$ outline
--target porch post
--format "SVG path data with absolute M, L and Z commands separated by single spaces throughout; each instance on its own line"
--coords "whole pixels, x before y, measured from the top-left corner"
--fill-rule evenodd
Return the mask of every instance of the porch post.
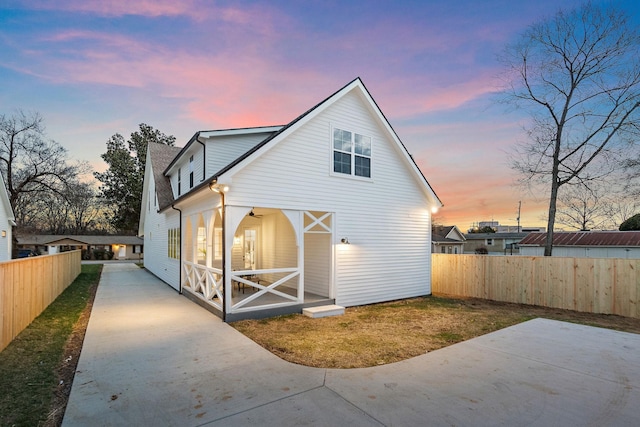
M 228 268 L 227 264 L 227 260 L 231 260 L 229 256 L 227 256 L 228 250 L 226 242 L 226 215 L 225 194 L 221 190 L 220 194 L 221 201 L 220 216 L 221 214 L 222 233 L 222 283 L 223 281 L 222 294 L 223 298 L 222 305 L 222 318 L 223 322 L 226 322 L 226 318 L 227 308 L 230 307 L 230 298 L 226 297 L 232 295 L 226 291 L 230 288 L 228 285 L 228 277 L 227 272 Z
M 297 256 L 298 282 L 297 293 L 298 303 L 304 303 L 304 214 L 302 211 L 282 210 L 282 213 L 287 217 L 293 228 L 296 235 L 296 240 L 298 249 Z

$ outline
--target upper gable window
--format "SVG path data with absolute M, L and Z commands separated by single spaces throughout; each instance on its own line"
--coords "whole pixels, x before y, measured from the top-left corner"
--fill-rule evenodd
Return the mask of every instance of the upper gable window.
M 371 137 L 358 134 L 350 131 L 334 128 L 333 133 L 333 172 L 343 174 L 354 176 L 369 178 L 371 177 Z
M 194 167 L 193 165 L 194 159 L 193 155 L 191 155 L 189 161 L 189 188 L 193 188 L 194 182 Z
M 181 194 L 181 168 L 178 168 L 177 179 L 177 191 L 179 197 Z

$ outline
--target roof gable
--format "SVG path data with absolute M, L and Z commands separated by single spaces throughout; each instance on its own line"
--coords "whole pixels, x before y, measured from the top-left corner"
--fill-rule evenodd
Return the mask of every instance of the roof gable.
M 228 136 L 238 136 L 254 134 L 272 134 L 282 129 L 283 125 L 279 125 L 275 126 L 266 126 L 241 128 L 222 129 L 218 130 L 200 131 L 196 132 L 184 147 L 177 153 L 172 160 L 163 170 L 164 175 L 169 175 L 175 168 L 180 159 L 194 151 L 190 148 L 197 142 L 202 143 L 204 138 L 205 139 Z
M 291 122 L 213 175 L 211 179 L 206 182 L 207 185 L 217 181 L 224 183 L 231 180 L 232 176 L 237 172 L 248 165 L 258 157 L 315 117 L 345 95 L 353 91 L 357 91 L 368 105 L 370 111 L 403 155 L 405 163 L 421 186 L 434 207 L 442 207 L 442 203 L 431 187 L 413 159 L 364 85 L 360 78 L 357 78 L 295 119 Z
M 325 110 L 347 94 L 356 91 L 368 106 L 369 111 L 394 144 L 401 155 L 408 170 L 424 193 L 433 208 L 439 208 L 443 205 L 409 153 L 364 85 L 359 77 L 352 81 L 284 126 L 277 126 L 198 132 L 192 137 L 187 146 L 193 145 L 201 134 L 213 135 L 217 132 L 236 134 L 240 134 L 245 131 L 263 132 L 267 130 L 274 132 L 272 134 L 232 161 L 217 171 L 208 174 L 207 178 L 188 192 L 176 199 L 164 197 L 162 203 L 159 199 L 159 211 L 166 209 L 173 203 L 186 199 L 203 188 L 210 186 L 214 183 L 227 184 L 232 180 L 233 175 L 240 171 L 291 134 Z M 185 147 L 162 167 L 152 157 L 154 173 L 157 188 L 160 200 L 160 185 L 164 186 L 165 195 L 169 195 L 171 187 L 166 174 L 176 163 L 178 158 L 187 151 Z M 165 182 L 156 175 L 161 171 Z
M 464 236 L 455 225 L 453 226 L 436 226 L 432 227 L 432 240 L 439 242 L 455 242 L 462 243 L 466 240 Z

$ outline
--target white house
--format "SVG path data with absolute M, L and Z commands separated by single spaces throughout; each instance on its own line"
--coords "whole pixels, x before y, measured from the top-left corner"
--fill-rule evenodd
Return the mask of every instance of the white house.
M 0 173 L 0 261 L 10 260 L 12 257 L 12 227 L 16 225 L 15 221 L 15 217 L 11 206 L 10 201 L 2 175 Z
M 139 233 L 144 236 L 146 268 L 176 289 L 220 315 L 226 321 L 300 311 L 305 306 L 334 303 L 347 307 L 430 294 L 431 212 L 442 204 L 362 82 L 357 78 L 285 126 L 198 131 L 181 150 L 158 144 L 150 144 L 147 157 Z
M 640 258 L 640 231 L 578 231 L 574 232 L 554 232 L 552 255 L 558 257 L 601 258 L 617 258 L 636 259 Z M 546 233 L 531 233 L 520 242 L 520 255 L 543 256 L 546 239 Z
M 449 226 L 436 225 L 432 227 L 432 253 L 464 254 L 464 244 L 466 240 L 463 233 L 458 229 L 457 225 Z

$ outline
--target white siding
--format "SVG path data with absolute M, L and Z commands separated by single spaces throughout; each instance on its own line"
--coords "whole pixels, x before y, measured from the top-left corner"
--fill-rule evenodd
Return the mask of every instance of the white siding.
M 5 232 L 5 236 L 0 235 L 0 261 L 5 261 L 11 259 L 12 240 L 12 227 L 9 222 L 8 219 L 9 214 L 4 206 L 4 203 L 0 199 L 0 233 L 3 231 Z M 0 179 L 0 185 L 4 186 L 4 183 Z M 4 191 L 4 188 L 0 188 L 0 191 Z
M 9 218 L 14 219 L 14 216 L 11 207 L 7 191 L 2 177 L 0 174 L 0 233 L 4 233 L 4 237 L 0 234 L 0 261 L 10 260 L 12 255 L 12 226 Z
M 318 234 L 308 233 L 305 235 L 304 248 L 305 254 L 304 277 L 305 291 L 324 296 L 328 296 L 331 282 L 331 234 Z
M 146 209 L 144 228 L 144 265 L 148 270 L 171 286 L 176 290 L 180 290 L 180 269 L 179 260 L 173 259 L 168 257 L 168 228 L 179 228 L 179 213 L 174 210 L 169 210 L 163 213 L 158 213 L 154 203 L 148 204 L 141 209 Z M 147 197 L 151 197 L 155 201 L 155 184 L 152 176 L 152 169 L 148 161 L 146 168 L 145 175 L 145 180 L 148 180 L 148 192 Z
M 336 303 L 348 306 L 430 294 L 430 214 L 425 193 L 396 146 L 370 112 L 368 106 L 358 94 L 352 92 L 340 99 L 312 120 L 234 175 L 226 203 L 231 205 L 268 207 L 335 212 L 335 259 Z M 372 180 L 364 180 L 331 175 L 332 162 L 331 130 L 333 126 L 372 137 Z M 339 243 L 342 237 L 347 237 L 352 244 L 344 245 Z
M 173 193 L 177 199 L 178 193 L 178 172 L 180 169 L 181 177 L 181 190 L 179 195 L 181 196 L 189 192 L 191 188 L 196 187 L 205 179 L 203 171 L 204 164 L 203 162 L 204 150 L 202 145 L 195 143 L 187 152 L 183 153 L 181 157 L 171 169 L 170 180 Z M 193 155 L 193 187 L 190 186 L 190 159 Z
M 211 177 L 259 143 L 272 134 L 270 133 L 254 133 L 256 134 L 234 135 L 230 135 L 212 138 L 206 141 L 207 149 L 207 177 Z

